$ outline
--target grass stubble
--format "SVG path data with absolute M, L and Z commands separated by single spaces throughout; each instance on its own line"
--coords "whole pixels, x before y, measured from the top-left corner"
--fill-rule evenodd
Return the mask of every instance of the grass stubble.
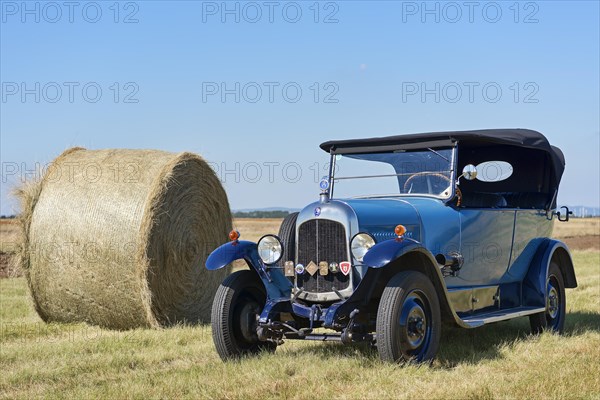
M 166 329 L 139 329 L 127 331 L 111 331 L 83 324 L 45 324 L 35 313 L 24 278 L 0 279 L 0 398 L 28 398 L 37 397 L 60 398 L 149 398 L 182 397 L 233 399 L 271 398 L 286 399 L 321 399 L 474 398 L 600 398 L 600 252 L 596 250 L 574 251 L 574 259 L 579 288 L 567 291 L 567 318 L 564 336 L 546 333 L 536 336 L 530 335 L 527 317 L 468 331 L 444 326 L 439 356 L 432 367 L 412 365 L 392 365 L 379 362 L 377 351 L 365 346 L 348 346 L 332 343 L 288 341 L 274 353 L 223 364 L 214 350 L 209 326 L 177 326 Z M 245 236 L 260 236 L 260 222 L 239 221 L 233 225 L 256 230 Z

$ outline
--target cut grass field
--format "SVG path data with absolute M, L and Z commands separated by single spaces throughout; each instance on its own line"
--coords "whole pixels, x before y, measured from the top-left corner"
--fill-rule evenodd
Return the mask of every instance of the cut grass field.
M 214 351 L 209 327 L 179 327 L 161 330 L 108 331 L 81 324 L 43 324 L 32 310 L 24 278 L 0 280 L 1 297 L 0 312 L 2 322 L 0 360 L 0 398 L 59 397 L 89 398 L 93 397 L 112 398 L 135 397 L 143 398 L 190 397 L 251 399 L 256 398 L 497 398 L 598 398 L 600 394 L 600 306 L 599 251 L 575 252 L 575 261 L 580 287 L 568 292 L 568 311 L 565 335 L 529 336 L 527 318 L 467 331 L 451 328 L 444 328 L 440 354 L 433 367 L 399 366 L 381 363 L 376 352 L 366 347 L 289 341 L 272 354 L 223 364 Z
M 577 251 L 573 253 L 579 288 L 567 291 L 567 314 L 565 334 L 561 336 L 546 333 L 539 336 L 530 336 L 527 318 L 492 325 L 470 331 L 444 326 L 439 357 L 431 367 L 390 365 L 380 362 L 376 351 L 364 346 L 344 346 L 340 344 L 288 341 L 274 353 L 234 362 L 222 363 L 214 350 L 209 326 L 186 326 L 157 330 L 110 331 L 82 324 L 44 324 L 34 312 L 24 278 L 0 279 L 0 398 L 64 397 L 75 398 L 154 398 L 177 397 L 239 399 L 270 398 L 370 398 L 374 399 L 427 398 L 600 398 L 600 252 L 596 250 Z M 279 221 L 238 220 L 235 224 L 245 239 L 254 240 L 266 233 L 276 232 Z

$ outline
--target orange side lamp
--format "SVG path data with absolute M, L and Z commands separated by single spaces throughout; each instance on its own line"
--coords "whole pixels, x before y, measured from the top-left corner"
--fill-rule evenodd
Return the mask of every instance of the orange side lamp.
M 239 231 L 236 230 L 232 230 L 229 234 L 228 236 L 229 238 L 232 242 L 240 240 L 239 239 L 240 235 Z
M 394 231 L 398 238 L 402 238 L 405 235 L 406 231 L 406 227 L 402 225 L 397 225 Z

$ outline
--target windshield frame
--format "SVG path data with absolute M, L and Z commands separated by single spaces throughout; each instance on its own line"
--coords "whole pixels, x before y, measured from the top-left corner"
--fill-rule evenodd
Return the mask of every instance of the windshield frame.
M 412 194 L 408 193 L 384 194 L 378 194 L 350 197 L 353 199 L 369 199 L 378 198 L 401 197 L 425 197 L 438 199 L 446 202 L 451 200 L 455 197 L 457 180 L 456 174 L 457 156 L 457 152 L 458 142 L 454 142 L 452 146 L 452 150 L 450 162 L 450 192 L 448 196 L 420 193 Z M 335 199 L 334 194 L 335 183 L 336 157 L 338 155 L 343 155 L 343 152 L 330 151 L 329 176 L 329 195 L 331 199 Z M 375 178 L 378 176 L 365 176 L 361 177 L 343 177 L 339 179 L 364 179 Z M 412 149 L 413 150 L 431 151 L 435 153 L 436 151 L 426 146 L 422 148 Z M 376 151 L 372 151 L 364 154 L 377 153 Z M 388 151 L 390 149 L 384 149 Z

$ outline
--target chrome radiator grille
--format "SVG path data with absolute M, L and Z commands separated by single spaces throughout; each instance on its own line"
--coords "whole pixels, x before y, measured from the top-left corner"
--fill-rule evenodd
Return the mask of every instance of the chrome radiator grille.
M 326 263 L 349 261 L 346 235 L 344 226 L 338 222 L 322 219 L 314 219 L 305 222 L 299 227 L 298 242 L 297 262 L 307 266 L 311 261 L 318 265 L 321 262 L 325 261 Z M 334 273 L 330 272 L 326 275 L 321 275 L 318 270 L 313 276 L 306 272 L 301 275 L 297 275 L 297 288 L 303 288 L 305 292 L 322 293 L 345 289 L 349 286 L 350 280 L 350 275 L 346 276 L 341 272 Z

